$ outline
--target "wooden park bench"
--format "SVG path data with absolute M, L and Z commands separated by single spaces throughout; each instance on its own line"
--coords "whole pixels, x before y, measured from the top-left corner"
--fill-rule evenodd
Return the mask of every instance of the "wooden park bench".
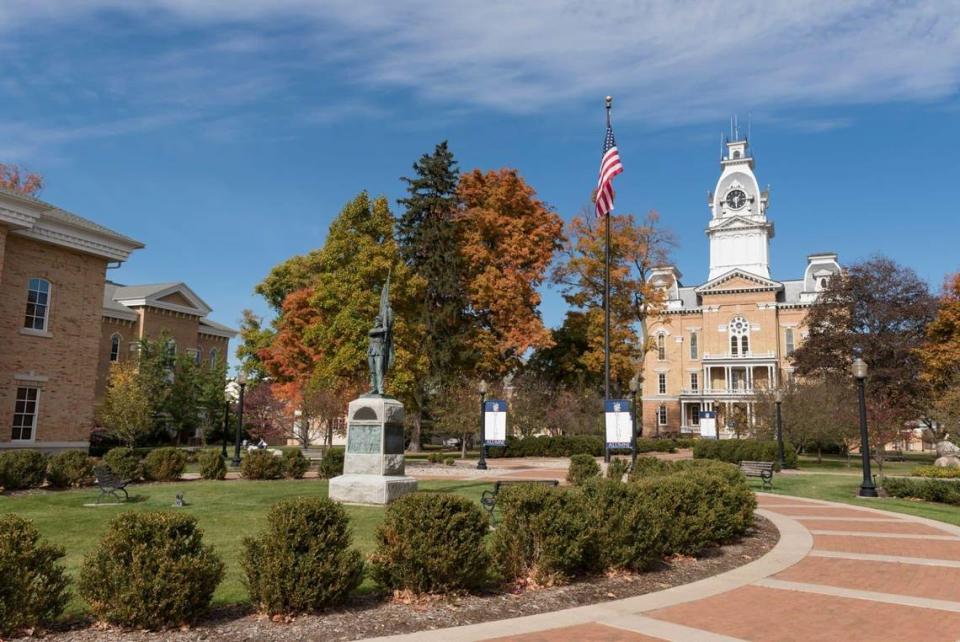
M 559 485 L 559 480 L 518 480 L 496 481 L 493 490 L 485 490 L 482 494 L 480 502 L 484 509 L 486 509 L 492 517 L 495 509 L 497 498 L 501 489 L 508 486 L 514 486 L 526 484 L 534 484 L 545 485 L 555 487 Z
M 747 477 L 760 477 L 762 484 L 762 488 L 768 488 L 772 489 L 772 481 L 774 466 L 774 462 L 750 461 L 742 461 L 739 466 L 742 473 Z
M 105 496 L 112 496 L 118 503 L 121 501 L 118 492 L 122 492 L 124 496 L 124 501 L 129 501 L 129 496 L 126 490 L 126 486 L 130 483 L 130 480 L 123 480 L 114 475 L 111 469 L 105 466 L 99 466 L 94 469 L 96 480 L 96 484 L 100 490 L 100 494 L 97 498 L 96 502 L 98 505 Z

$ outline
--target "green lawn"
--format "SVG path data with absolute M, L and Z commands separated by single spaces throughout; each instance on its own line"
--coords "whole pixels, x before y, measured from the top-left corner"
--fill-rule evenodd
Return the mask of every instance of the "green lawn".
M 775 474 L 773 482 L 774 486 L 773 493 L 840 502 L 913 515 L 941 521 L 960 526 L 960 509 L 954 506 L 923 501 L 893 498 L 861 499 L 856 496 L 861 478 L 857 476 L 847 476 L 824 474 Z M 760 490 L 761 483 L 758 479 L 750 478 L 750 484 L 756 490 Z
M 801 470 L 808 471 L 839 472 L 855 475 L 861 475 L 861 461 L 859 455 L 854 455 L 849 458 L 836 455 L 824 455 L 822 461 L 818 462 L 816 456 L 800 455 L 799 460 L 799 466 Z M 898 462 L 894 461 L 885 461 L 884 466 L 884 473 L 892 475 L 909 475 L 913 469 L 919 466 L 932 464 L 936 457 L 928 456 L 909 461 Z M 872 462 L 872 473 L 878 473 L 878 468 L 875 462 Z
M 29 494 L 0 497 L 0 513 L 13 512 L 34 521 L 44 537 L 66 549 L 65 563 L 70 573 L 75 576 L 85 554 L 94 548 L 112 518 L 121 511 L 172 509 L 195 515 L 206 540 L 215 547 L 226 563 L 226 577 L 214 596 L 214 604 L 245 602 L 247 598 L 239 562 L 241 540 L 264 529 L 268 507 L 280 499 L 299 496 L 327 496 L 327 481 L 313 480 L 238 481 L 203 481 L 136 485 L 131 488 L 131 503 L 121 506 L 84 507 L 84 503 L 92 503 L 99 493 L 95 488 L 57 492 L 36 491 Z M 373 531 L 383 517 L 383 508 L 345 506 L 352 522 L 355 544 L 366 554 L 373 550 Z M 491 486 L 481 482 L 447 481 L 420 481 L 419 489 L 457 493 L 478 501 L 482 491 Z M 75 615 L 84 611 L 83 602 L 75 595 L 68 608 L 67 615 Z M 171 508 L 178 492 L 183 492 L 189 506 L 179 509 Z

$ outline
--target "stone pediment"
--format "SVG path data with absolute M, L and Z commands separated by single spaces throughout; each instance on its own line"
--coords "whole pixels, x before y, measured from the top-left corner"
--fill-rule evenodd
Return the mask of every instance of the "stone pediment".
M 696 288 L 697 294 L 715 294 L 733 292 L 756 291 L 778 291 L 783 288 L 783 284 L 740 269 L 734 269 L 716 278 L 711 280 Z
M 723 230 L 744 229 L 766 227 L 769 223 L 766 221 L 759 221 L 745 216 L 737 215 L 721 217 L 716 224 L 712 226 L 713 230 L 725 229 Z

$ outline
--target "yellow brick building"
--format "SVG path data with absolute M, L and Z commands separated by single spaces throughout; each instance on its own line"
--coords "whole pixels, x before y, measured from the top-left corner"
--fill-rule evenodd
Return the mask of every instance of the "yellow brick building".
M 699 412 L 714 410 L 719 437 L 729 437 L 738 432 L 748 432 L 754 421 L 753 399 L 757 390 L 775 388 L 793 376 L 789 356 L 805 337 L 804 319 L 808 309 L 831 277 L 841 272 L 836 253 L 810 254 L 801 278 L 781 281 L 772 279 L 769 270 L 769 244 L 774 235 L 774 224 L 766 217 L 770 194 L 759 186 L 746 139 L 728 140 L 717 186 L 707 199 L 711 216 L 706 232 L 710 247 L 710 268 L 707 282 L 693 286 L 683 285 L 681 272 L 671 265 L 655 269 L 650 279 L 667 293 L 666 310 L 648 325 L 654 348 L 645 356 L 643 392 L 643 434 L 699 434 Z

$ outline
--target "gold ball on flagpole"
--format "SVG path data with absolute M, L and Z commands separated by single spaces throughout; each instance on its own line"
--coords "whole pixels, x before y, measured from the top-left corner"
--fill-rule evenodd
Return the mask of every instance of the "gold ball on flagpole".
M 612 102 L 612 96 L 609 96 L 609 95 L 605 97 L 606 102 L 608 103 Z

